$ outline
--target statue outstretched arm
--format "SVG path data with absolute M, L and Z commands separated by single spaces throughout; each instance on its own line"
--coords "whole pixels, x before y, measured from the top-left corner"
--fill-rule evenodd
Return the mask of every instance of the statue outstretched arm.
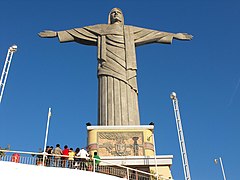
M 173 39 L 182 40 L 186 40 L 184 41 L 188 40 L 190 40 L 194 37 L 192 35 L 185 33 L 179 33 L 173 34 L 175 33 L 169 33 L 163 32 L 164 35 L 157 40 L 157 42 L 162 43 L 171 44 Z
M 43 31 L 37 34 L 41 37 L 44 38 L 53 38 L 58 37 L 58 38 L 61 43 L 66 42 L 72 42 L 74 41 L 82 44 L 89 45 L 96 45 L 97 39 L 98 38 L 97 35 L 94 34 L 87 30 L 83 28 L 75 28 L 73 29 L 60 31 L 54 32 L 56 31 L 47 30 Z
M 176 33 L 178 34 L 174 34 L 173 38 L 174 36 L 174 39 L 183 40 L 190 40 L 194 37 L 192 35 L 185 33 Z
M 171 44 L 173 39 L 182 40 L 191 40 L 193 36 L 189 34 L 185 33 L 176 33 L 163 32 L 155 30 L 148 29 L 136 27 L 131 27 L 134 35 L 134 38 L 136 46 L 139 46 L 144 44 L 155 43 Z
M 46 31 L 43 31 L 37 34 L 41 37 L 44 38 L 53 38 L 58 37 L 59 41 L 62 42 L 67 42 L 74 41 L 74 37 L 70 35 L 67 31 L 59 31 L 57 32 L 49 30 L 44 30 Z
M 37 34 L 41 37 L 44 38 L 52 38 L 57 37 L 57 32 L 49 30 L 44 30 L 46 31 L 43 31 Z

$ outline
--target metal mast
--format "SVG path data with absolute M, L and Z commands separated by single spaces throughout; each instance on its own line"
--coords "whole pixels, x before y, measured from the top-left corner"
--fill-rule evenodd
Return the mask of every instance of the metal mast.
M 226 180 L 226 177 L 223 165 L 222 159 L 220 156 L 219 159 L 221 167 L 223 178 L 225 180 Z M 216 159 L 214 161 L 216 165 L 218 163 L 218 159 Z
M 183 166 L 185 178 L 185 180 L 191 180 L 190 171 L 188 161 L 186 148 L 184 138 L 182 126 L 181 121 L 179 108 L 178 104 L 178 100 L 175 92 L 172 92 L 170 96 L 171 97 L 174 109 L 175 116 L 177 129 L 181 153 Z
M 14 52 L 16 52 L 17 48 L 17 46 L 16 45 L 12 45 L 8 50 L 4 66 L 1 76 L 0 83 L 0 104 L 2 99 L 5 86 L 8 74 L 11 63 L 12 57 Z

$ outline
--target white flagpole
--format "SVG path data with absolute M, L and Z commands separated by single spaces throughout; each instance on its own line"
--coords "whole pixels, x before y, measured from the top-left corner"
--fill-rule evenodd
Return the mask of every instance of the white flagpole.
M 48 132 L 50 119 L 51 115 L 51 108 L 49 108 L 48 115 L 47 123 L 46 130 L 45 138 L 43 152 L 44 150 L 43 154 L 44 152 L 43 157 L 43 166 L 44 166 L 46 154 L 45 150 L 46 150 L 48 136 Z
M 223 179 L 226 180 L 226 177 L 223 165 L 222 159 L 220 156 L 219 159 L 220 163 L 223 176 Z M 214 159 L 214 163 L 217 164 L 218 164 L 218 159 Z
M 219 157 L 221 167 L 224 180 L 226 180 L 225 172 L 224 169 L 222 159 L 223 158 Z

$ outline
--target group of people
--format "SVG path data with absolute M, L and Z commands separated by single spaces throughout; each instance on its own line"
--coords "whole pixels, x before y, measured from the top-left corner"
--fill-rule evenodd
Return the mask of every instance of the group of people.
M 45 158 L 46 166 L 63 167 L 73 168 L 77 169 L 86 170 L 92 171 L 94 166 L 95 166 L 95 170 L 98 171 L 100 160 L 100 156 L 95 151 L 93 156 L 87 152 L 84 148 L 76 148 L 75 152 L 72 148 L 68 148 L 67 144 L 66 146 L 65 144 L 64 149 L 61 149 L 60 144 L 57 144 L 55 148 L 52 147 L 54 146 L 47 146 L 45 151 L 46 155 Z

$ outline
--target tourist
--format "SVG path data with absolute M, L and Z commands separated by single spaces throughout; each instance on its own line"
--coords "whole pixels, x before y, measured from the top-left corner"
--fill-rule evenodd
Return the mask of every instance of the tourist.
M 67 144 L 66 146 L 65 144 L 64 149 L 62 152 L 63 157 L 61 158 L 62 160 L 62 167 L 66 167 L 66 163 L 68 159 L 69 150 Z
M 87 170 L 89 171 L 93 171 L 93 157 L 90 153 L 89 158 L 86 164 L 87 164 Z
M 94 157 L 93 155 L 95 166 L 95 170 L 98 171 L 99 171 L 99 166 L 101 157 L 100 159 L 100 156 L 96 153 L 98 152 L 94 152 Z
M 70 148 L 69 150 L 68 157 L 69 155 L 68 160 L 68 166 L 69 168 L 73 168 L 74 159 L 75 153 L 73 150 L 73 148 Z
M 52 155 L 53 150 L 53 146 L 51 146 L 49 147 L 48 145 L 45 152 L 47 153 L 46 160 L 46 166 L 51 166 L 52 158 L 51 153 Z
M 87 151 L 83 148 L 81 148 L 81 149 L 77 155 L 78 157 L 79 155 L 80 161 L 80 169 L 82 170 L 86 170 L 86 162 L 89 155 Z
M 59 167 L 60 166 L 60 162 L 62 153 L 62 149 L 60 148 L 60 144 L 57 144 L 55 149 L 53 150 L 54 158 L 54 165 L 55 167 Z
M 81 149 L 77 147 L 75 151 L 74 163 L 75 169 L 78 169 L 80 165 L 79 160 L 80 162 L 80 159 L 78 155 L 78 154 L 80 150 Z

